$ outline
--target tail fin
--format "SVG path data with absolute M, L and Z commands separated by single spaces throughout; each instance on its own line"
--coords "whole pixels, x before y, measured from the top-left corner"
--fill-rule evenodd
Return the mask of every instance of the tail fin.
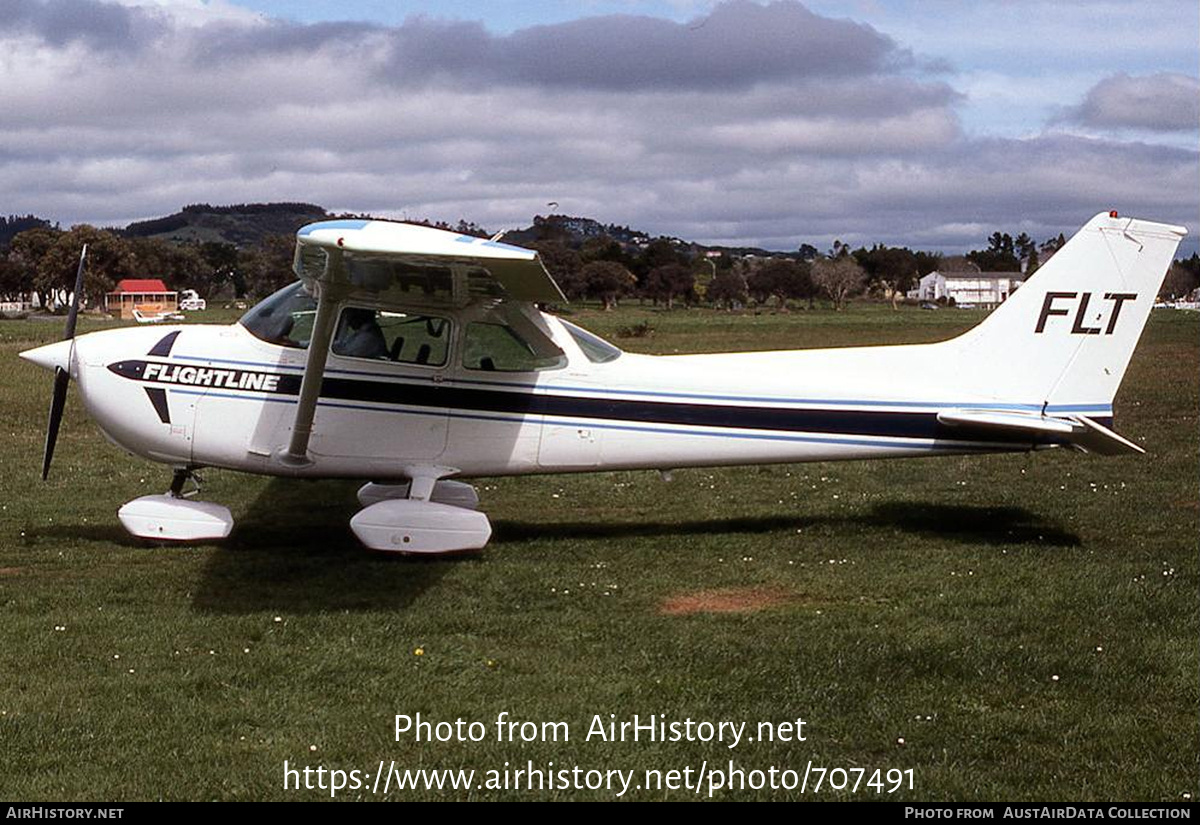
M 1166 273 L 1186 228 L 1119 217 L 1110 212 L 1093 218 L 979 326 L 943 345 L 957 349 L 955 363 L 969 365 L 971 374 L 960 377 L 980 395 L 1004 402 L 1041 405 L 1044 412 L 1110 418 L 1112 403 Z

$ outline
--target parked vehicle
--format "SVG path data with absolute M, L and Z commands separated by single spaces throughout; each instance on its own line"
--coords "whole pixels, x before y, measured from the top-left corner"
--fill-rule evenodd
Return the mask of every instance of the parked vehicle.
M 196 291 L 190 290 L 183 290 L 180 294 L 179 309 L 186 311 L 200 311 L 206 309 L 206 300 L 200 297 Z

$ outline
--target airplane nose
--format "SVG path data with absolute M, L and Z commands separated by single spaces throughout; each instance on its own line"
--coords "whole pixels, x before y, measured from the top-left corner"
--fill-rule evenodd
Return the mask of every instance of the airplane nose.
M 47 370 L 52 371 L 60 367 L 69 373 L 73 341 L 69 339 L 57 342 L 19 353 L 20 357 Z

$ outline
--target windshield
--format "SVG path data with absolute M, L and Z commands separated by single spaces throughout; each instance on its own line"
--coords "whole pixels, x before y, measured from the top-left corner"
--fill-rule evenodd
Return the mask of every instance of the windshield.
M 310 295 L 302 283 L 298 282 L 281 289 L 249 310 L 238 322 L 259 339 L 272 343 L 302 349 L 307 348 L 311 336 L 316 310 L 316 299 Z
M 617 359 L 623 353 L 620 349 L 596 335 L 560 318 L 558 319 L 589 360 L 594 363 L 605 363 Z

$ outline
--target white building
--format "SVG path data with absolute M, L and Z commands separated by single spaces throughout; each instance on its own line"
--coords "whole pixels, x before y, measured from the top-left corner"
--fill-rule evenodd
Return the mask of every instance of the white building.
M 1025 276 L 1019 272 L 975 272 L 965 271 L 943 272 L 935 271 L 921 278 L 917 289 L 909 292 L 908 297 L 923 301 L 939 302 L 943 299 L 947 303 L 953 302 L 956 306 L 972 306 L 992 309 L 1007 299 L 1022 283 Z

